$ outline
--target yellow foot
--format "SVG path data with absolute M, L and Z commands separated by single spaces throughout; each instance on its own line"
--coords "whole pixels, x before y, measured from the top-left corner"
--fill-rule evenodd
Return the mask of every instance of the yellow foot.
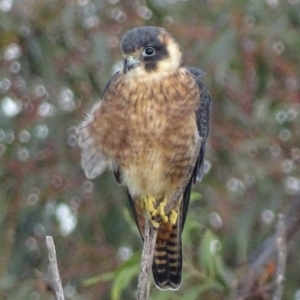
M 156 199 L 152 196 L 148 196 L 143 198 L 143 203 L 148 215 L 149 219 L 151 223 L 154 228 L 158 228 L 160 226 L 160 222 L 167 223 L 172 223 L 170 224 L 175 225 L 177 221 L 178 215 L 178 213 L 174 210 L 173 209 L 168 217 L 165 212 L 165 208 L 167 204 L 167 197 L 164 197 L 162 203 L 161 201 L 156 209 Z M 161 219 L 161 221 L 157 221 L 155 220 L 159 220 L 159 216 Z
M 172 225 L 175 225 L 177 220 L 178 214 L 175 210 L 172 210 L 170 216 L 169 215 L 169 220 Z
M 168 216 L 165 213 L 165 207 L 167 203 L 167 199 L 165 196 L 163 200 L 159 205 L 159 214 L 161 217 L 163 222 L 167 223 L 169 220 Z
M 156 221 L 153 219 L 157 214 L 157 209 L 155 209 L 155 207 L 156 201 L 154 197 L 150 196 L 143 198 L 144 204 L 146 206 L 144 206 L 147 212 L 149 219 L 151 223 L 154 228 L 158 228 L 160 224 Z
M 145 206 L 148 212 L 152 213 L 151 214 L 156 210 L 155 207 L 156 201 L 154 197 L 150 196 L 146 197 L 144 199 Z

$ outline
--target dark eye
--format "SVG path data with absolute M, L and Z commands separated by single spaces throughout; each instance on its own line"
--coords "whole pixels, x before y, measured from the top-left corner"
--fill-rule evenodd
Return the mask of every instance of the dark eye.
M 155 49 L 152 47 L 149 47 L 145 48 L 142 54 L 144 56 L 153 56 L 155 53 Z

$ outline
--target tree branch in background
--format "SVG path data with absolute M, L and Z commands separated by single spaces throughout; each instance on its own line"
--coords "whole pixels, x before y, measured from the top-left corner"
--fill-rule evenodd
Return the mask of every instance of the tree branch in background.
M 52 236 L 46 236 L 46 242 L 50 264 L 52 274 L 53 278 L 53 284 L 55 291 L 57 299 L 58 300 L 64 300 L 64 297 L 62 285 L 58 269 L 56 254 L 55 245 Z
M 266 267 L 272 263 L 272 262 L 276 264 L 276 280 L 275 284 L 266 285 L 270 288 L 275 286 L 275 292 L 274 296 L 279 297 L 283 290 L 282 281 L 284 279 L 285 265 L 287 253 L 287 249 L 289 245 L 293 240 L 295 236 L 300 230 L 300 194 L 298 194 L 288 207 L 286 212 L 284 215 L 280 215 L 278 220 L 277 231 L 274 235 L 267 239 L 257 250 L 253 252 L 248 261 L 247 270 L 243 276 L 239 280 L 236 295 L 234 299 L 242 300 L 251 298 L 258 293 L 258 290 L 262 290 L 259 286 L 259 282 L 266 272 Z M 280 298 L 272 298 L 275 299 L 282 299 Z
M 283 290 L 283 284 L 286 265 L 287 250 L 286 246 L 285 235 L 285 216 L 282 214 L 278 214 L 277 233 L 277 259 L 276 280 L 276 288 L 275 292 L 273 296 L 273 300 L 279 300 L 282 298 Z
M 283 292 L 283 283 L 285 270 L 286 260 L 286 252 L 285 231 L 285 219 L 283 214 L 278 214 L 277 231 L 277 258 L 276 279 L 276 289 L 273 298 L 273 300 L 280 300 L 282 296 Z

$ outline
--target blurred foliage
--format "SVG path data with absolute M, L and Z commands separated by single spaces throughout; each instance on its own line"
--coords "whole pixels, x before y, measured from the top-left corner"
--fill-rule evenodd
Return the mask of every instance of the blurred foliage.
M 156 300 L 179 299 L 224 299 L 228 298 L 237 268 L 260 243 L 273 231 L 277 213 L 283 211 L 293 195 L 300 191 L 300 70 L 299 66 L 300 32 L 300 4 L 298 0 L 278 1 L 165 0 L 129 1 L 107 0 L 39 0 L 0 0 L 0 248 L 0 299 L 55 299 L 51 289 L 45 240 L 45 235 L 53 235 L 56 244 L 59 266 L 67 299 L 134 299 L 142 245 L 139 235 L 129 212 L 125 192 L 118 187 L 111 174 L 107 173 L 92 182 L 86 179 L 80 166 L 80 155 L 76 143 L 75 129 L 87 109 L 98 100 L 105 85 L 120 63 L 119 41 L 126 30 L 135 26 L 148 25 L 163 26 L 175 36 L 181 44 L 186 64 L 201 67 L 206 73 L 206 83 L 214 100 L 210 136 L 206 159 L 206 176 L 195 188 L 183 236 L 184 259 L 183 282 L 178 292 L 161 292 L 152 286 L 151 298 Z M 292 246 L 287 265 L 284 299 L 294 299 L 299 293 L 300 258 L 298 254 L 299 244 L 297 239 Z

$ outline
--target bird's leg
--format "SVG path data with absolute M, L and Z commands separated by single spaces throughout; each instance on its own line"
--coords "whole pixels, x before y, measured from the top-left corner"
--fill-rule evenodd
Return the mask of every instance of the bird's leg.
M 149 219 L 151 223 L 154 228 L 158 228 L 159 227 L 159 223 L 153 219 L 157 214 L 157 209 L 155 208 L 156 200 L 153 196 L 147 196 L 143 198 L 143 200 Z

